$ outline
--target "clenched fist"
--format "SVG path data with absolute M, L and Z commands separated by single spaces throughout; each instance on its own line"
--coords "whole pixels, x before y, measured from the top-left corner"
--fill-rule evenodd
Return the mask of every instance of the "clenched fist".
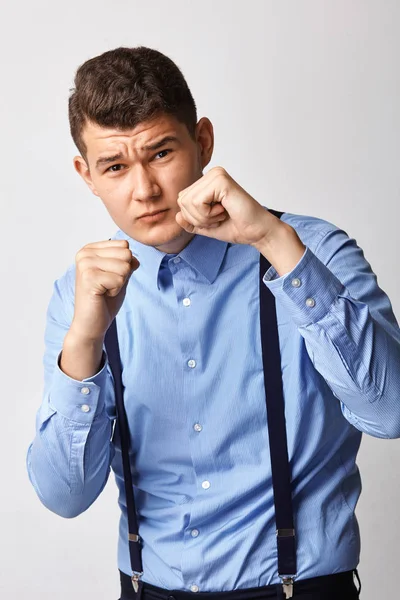
M 139 267 L 139 262 L 132 254 L 127 240 L 109 240 L 85 245 L 76 255 L 75 308 L 71 329 L 79 338 L 88 341 L 99 341 L 103 339 L 112 321 L 120 309 L 124 300 L 128 281 L 133 272 Z

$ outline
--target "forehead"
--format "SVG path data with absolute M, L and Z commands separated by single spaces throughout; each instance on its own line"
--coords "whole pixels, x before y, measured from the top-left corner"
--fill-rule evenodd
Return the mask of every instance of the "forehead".
M 111 127 L 104 127 L 92 122 L 86 122 L 82 134 L 83 140 L 87 149 L 87 155 L 93 158 L 105 150 L 118 147 L 119 148 L 127 147 L 139 150 L 144 145 L 170 134 L 183 139 L 188 133 L 186 126 L 174 117 L 169 115 L 162 115 L 151 120 L 140 123 L 135 127 L 131 129 L 122 129 Z

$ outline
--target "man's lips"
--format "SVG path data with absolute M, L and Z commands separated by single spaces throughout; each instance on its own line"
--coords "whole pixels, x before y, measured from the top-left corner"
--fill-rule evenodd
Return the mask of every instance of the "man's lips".
M 145 213 L 139 217 L 138 216 L 138 220 L 144 219 L 151 220 L 156 218 L 158 214 L 159 215 L 160 215 L 170 209 L 162 209 L 162 210 L 151 212 L 153 213 Z

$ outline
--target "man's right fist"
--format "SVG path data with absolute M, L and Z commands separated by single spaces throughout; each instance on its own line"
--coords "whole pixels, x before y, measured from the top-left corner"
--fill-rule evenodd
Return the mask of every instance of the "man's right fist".
M 125 298 L 126 288 L 131 274 L 138 268 L 140 263 L 132 254 L 127 240 L 109 240 L 85 245 L 76 255 L 75 306 L 71 328 L 76 336 L 85 341 L 99 341 L 103 339 L 112 321 L 120 309 Z

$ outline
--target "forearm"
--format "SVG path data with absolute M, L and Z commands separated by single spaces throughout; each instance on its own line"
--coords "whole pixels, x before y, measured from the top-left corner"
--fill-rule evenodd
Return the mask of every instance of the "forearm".
M 296 265 L 304 254 L 306 247 L 302 242 L 297 233 L 292 227 L 283 222 L 279 222 L 274 230 L 268 234 L 268 236 L 253 246 L 268 260 L 279 276 L 283 276 L 291 271 Z
M 81 381 L 94 375 L 101 370 L 103 363 L 102 359 L 103 347 L 103 339 L 96 339 L 92 340 L 83 338 L 72 324 L 70 329 L 64 339 L 62 354 L 61 355 L 60 366 L 63 372 L 73 379 Z
M 53 293 L 48 306 L 46 318 L 44 365 L 44 387 L 42 401 L 36 416 L 36 435 L 27 452 L 27 467 L 30 479 L 40 499 L 44 505 L 54 512 L 65 517 L 74 517 L 88 508 L 101 492 L 107 480 L 114 451 L 111 441 L 113 419 L 115 418 L 115 404 L 113 380 L 100 341 L 92 344 L 78 340 L 73 327 L 74 311 L 74 291 L 75 269 L 71 267 L 60 279 L 55 281 Z
M 60 357 L 58 357 L 51 382 L 46 386 L 42 404 L 37 414 L 36 425 L 36 436 L 28 451 L 27 466 L 30 478 L 41 501 L 52 511 L 65 517 L 74 517 L 88 508 L 94 501 L 102 490 L 108 478 L 113 452 L 111 442 L 112 422 L 106 411 L 106 396 L 110 406 L 113 401 L 113 383 L 105 364 L 100 372 L 84 381 L 79 381 L 70 377 L 60 369 Z
M 360 430 L 375 437 L 388 438 L 400 438 L 400 341 L 399 332 L 383 323 L 379 323 L 371 314 L 367 305 L 353 298 L 343 289 L 326 315 L 320 321 L 300 328 L 300 332 L 305 340 L 307 350 L 315 367 L 325 379 L 335 395 L 341 402 L 342 411 L 347 420 Z
M 65 518 L 73 518 L 85 511 L 97 498 L 106 484 L 110 470 L 110 464 L 114 454 L 114 450 L 110 442 L 111 430 L 111 422 L 107 419 L 99 419 L 93 423 L 91 427 L 79 426 L 69 423 L 60 415 L 54 414 L 51 418 L 36 435 L 28 450 L 26 463 L 30 480 L 41 502 L 51 511 Z
M 280 304 L 287 310 L 305 341 L 307 351 L 314 365 L 341 403 L 343 413 L 347 419 L 359 429 L 377 437 L 400 437 L 400 331 L 388 298 L 377 284 L 375 275 L 356 242 L 341 230 L 331 228 L 322 239 L 316 251 L 320 258 L 308 248 L 298 263 L 286 276 L 274 278 L 276 274 L 272 267 L 263 280 Z

